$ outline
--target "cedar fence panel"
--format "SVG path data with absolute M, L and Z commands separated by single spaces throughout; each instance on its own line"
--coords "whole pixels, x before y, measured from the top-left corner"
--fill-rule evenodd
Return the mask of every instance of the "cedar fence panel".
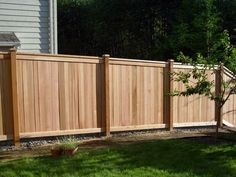
M 98 57 L 63 55 L 17 53 L 16 58 L 17 100 L 17 114 L 13 114 L 13 110 L 11 84 L 11 57 L 10 53 L 0 53 L 0 140 L 10 139 L 18 136 L 22 137 L 34 137 L 88 133 L 99 133 L 106 132 L 107 136 L 111 132 L 119 131 L 161 128 L 167 128 L 172 129 L 172 122 L 174 127 L 215 125 L 215 103 L 203 96 L 196 95 L 188 97 L 169 97 L 169 89 L 182 89 L 184 85 L 170 80 L 168 72 L 170 68 L 169 62 L 164 62 L 115 58 L 111 58 L 107 55 L 102 58 Z M 235 104 L 236 96 L 232 96 L 223 109 L 223 119 L 232 125 L 236 126 Z M 191 70 L 191 66 L 178 63 L 174 63 L 173 70 L 188 72 Z M 233 76 L 225 72 L 224 79 L 228 79 Z M 14 120 L 18 120 L 19 124 L 13 127 Z M 215 80 L 216 75 L 209 75 L 209 78 Z M 104 67 L 105 58 L 108 67 Z M 19 133 L 15 128 L 19 127 Z
M 97 81 L 102 79 L 102 70 L 101 59 L 97 57 L 91 58 L 82 57 L 78 58 L 62 57 L 58 56 L 32 55 L 19 54 L 17 58 L 18 104 L 20 127 L 20 132 L 22 136 L 45 135 L 50 134 L 76 130 L 81 130 L 88 129 L 94 132 L 100 132 L 101 128 L 102 114 L 101 115 L 102 101 L 102 83 Z
M 202 95 L 193 95 L 191 96 L 186 96 L 188 97 L 182 96 L 174 97 L 174 108 L 173 112 L 174 118 L 174 126 L 176 127 L 180 127 L 184 125 L 196 125 L 202 125 L 210 125 L 215 123 L 215 102 Z M 181 72 L 179 71 L 186 72 L 190 72 L 192 68 L 188 68 L 188 66 L 181 65 L 181 67 L 180 68 L 177 64 L 174 69 L 175 72 Z M 174 82 L 174 90 L 178 90 L 183 91 L 185 89 L 183 84 L 179 82 Z M 214 81 L 216 76 L 212 75 L 211 76 L 211 71 L 208 71 L 208 79 Z
M 166 64 L 158 62 L 152 63 L 154 66 L 149 63 L 145 63 L 137 61 L 134 61 L 114 59 L 111 58 L 109 71 L 110 73 L 110 107 L 111 129 L 113 131 L 117 131 L 135 129 L 137 128 L 164 127 L 166 122 L 164 118 L 164 87 L 163 79 L 164 71 Z

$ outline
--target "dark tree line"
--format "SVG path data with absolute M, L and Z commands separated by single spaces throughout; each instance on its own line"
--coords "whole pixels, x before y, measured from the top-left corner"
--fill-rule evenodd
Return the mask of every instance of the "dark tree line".
M 232 44 L 236 44 L 236 0 L 143 0 L 58 0 L 58 25 L 59 53 L 87 55 L 101 55 L 108 52 L 111 56 L 132 58 L 151 59 L 158 60 L 176 57 L 181 50 L 187 55 L 192 56 L 199 52 L 207 57 L 213 55 L 212 46 L 220 40 L 221 40 L 223 31 L 227 29 L 230 35 Z

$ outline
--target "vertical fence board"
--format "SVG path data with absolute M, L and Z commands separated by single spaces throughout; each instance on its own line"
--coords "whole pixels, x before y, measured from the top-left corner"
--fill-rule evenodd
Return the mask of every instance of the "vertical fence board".
M 19 116 L 20 128 L 20 132 L 25 132 L 25 122 L 24 103 L 24 99 L 23 84 L 24 86 L 23 77 L 23 69 L 22 62 L 17 61 L 17 79 L 18 83 L 17 85 L 18 89 L 17 87 L 18 95 L 18 106 Z
M 31 61 L 28 62 L 24 61 L 23 63 L 22 61 L 22 66 L 23 80 L 24 84 L 22 84 L 23 88 L 23 97 L 24 103 L 23 101 L 25 125 L 25 130 L 23 131 L 29 132 L 33 132 L 36 130 L 35 125 L 35 121 L 34 117 L 35 113 L 34 106 L 35 101 L 34 98 L 34 85 L 33 72 L 34 74 L 33 67 L 33 62 Z
M 69 82 L 69 71 L 68 67 L 69 63 L 60 63 L 59 68 L 59 88 L 60 96 L 59 94 L 60 110 L 60 129 L 65 130 L 70 128 L 70 124 L 69 117 L 70 119 L 69 108 L 70 107 L 69 100 L 69 92 L 70 94 L 69 87 L 70 87 Z
M 171 130 L 173 129 L 173 97 L 169 95 L 168 98 L 168 129 Z M 168 83 L 169 81 L 168 86 L 169 86 L 168 89 L 168 94 L 171 94 L 174 90 L 173 85 L 174 87 L 173 82 L 173 78 L 172 80 L 170 76 L 167 78 L 169 79 Z M 168 65 L 169 69 L 168 67 L 169 71 L 168 69 L 169 73 L 168 72 L 169 76 L 172 72 L 173 74 L 174 69 L 173 68 L 174 60 L 170 60 L 168 61 L 169 63 L 169 67 Z
M 132 125 L 137 125 L 137 104 L 138 106 L 137 99 L 137 68 L 136 66 L 132 67 L 132 65 L 130 69 L 132 70 L 132 78 L 131 82 L 132 86 L 131 91 L 132 94 L 130 94 L 130 98 L 132 103 L 132 108 L 131 106 L 132 110 Z
M 35 127 L 36 130 L 34 131 L 38 132 L 41 131 L 40 122 L 41 122 L 40 117 L 40 110 L 39 103 L 40 99 L 39 94 L 39 75 L 38 66 L 38 62 L 36 61 L 37 62 L 33 62 L 33 68 L 34 72 L 33 76 L 34 84 L 34 111 Z M 18 81 L 20 85 L 21 82 L 22 84 L 22 79 L 23 77 L 21 76 Z M 20 112 L 24 113 L 24 108 L 21 108 Z M 20 118 L 24 119 L 24 114 L 21 114 Z M 20 66 L 22 62 L 18 60 L 18 62 L 19 66 Z M 20 76 L 22 72 L 20 70 L 19 74 Z M 23 131 L 22 129 L 22 132 L 26 132 L 25 130 Z M 21 102 L 20 100 L 19 104 L 19 106 Z M 23 87 L 23 84 L 22 85 Z

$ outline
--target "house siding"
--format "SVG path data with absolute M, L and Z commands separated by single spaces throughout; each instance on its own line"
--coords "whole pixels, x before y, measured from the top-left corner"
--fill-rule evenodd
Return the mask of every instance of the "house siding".
M 11 32 L 15 32 L 21 43 L 21 47 L 17 50 L 26 52 L 45 53 L 58 53 L 55 49 L 56 41 L 57 36 L 55 33 L 56 31 L 49 25 L 53 24 L 56 25 L 56 22 L 51 22 L 57 19 L 55 15 L 51 19 L 51 14 L 56 11 L 50 8 L 54 8 L 55 3 L 56 0 L 0 0 L 0 31 Z M 50 5 L 50 3 L 54 5 Z

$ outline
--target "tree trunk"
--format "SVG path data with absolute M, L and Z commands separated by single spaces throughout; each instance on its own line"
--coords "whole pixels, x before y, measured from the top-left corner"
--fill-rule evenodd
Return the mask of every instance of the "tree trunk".
M 218 138 L 219 132 L 219 128 L 222 127 L 222 113 L 223 109 L 222 111 L 223 106 L 223 104 L 222 106 L 219 102 L 217 105 L 219 105 L 216 107 L 218 107 L 217 111 L 217 115 L 216 119 L 217 119 L 216 129 L 215 136 L 215 140 L 219 139 Z

